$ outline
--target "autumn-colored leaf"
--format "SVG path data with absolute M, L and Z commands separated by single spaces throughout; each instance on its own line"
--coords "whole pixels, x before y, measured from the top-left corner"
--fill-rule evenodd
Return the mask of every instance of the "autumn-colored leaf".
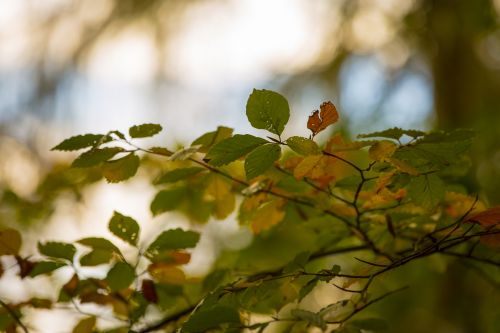
M 316 167 L 317 167 L 322 157 L 322 155 L 313 155 L 305 157 L 299 164 L 298 164 L 294 170 L 294 177 L 299 180 L 303 178 L 305 176 L 312 170 Z
M 474 214 L 467 217 L 465 221 L 475 222 L 486 228 L 492 227 L 492 226 L 500 224 L 500 206 L 496 206 L 488 209 L 479 213 Z
M 204 200 L 208 202 L 212 202 L 214 204 L 213 211 L 213 215 L 218 219 L 223 219 L 227 217 L 234 209 L 235 205 L 235 197 L 231 190 L 232 185 L 228 182 L 219 176 L 215 175 L 212 176 L 208 185 L 205 191 Z
M 0 255 L 15 255 L 19 252 L 21 245 L 21 241 L 22 243 L 20 232 L 12 228 L 0 229 Z
M 484 229 L 490 230 L 494 229 L 496 231 L 500 230 L 500 206 L 496 206 L 488 209 L 479 213 L 474 214 L 467 217 L 466 221 L 477 223 L 481 225 Z M 491 235 L 487 235 L 480 237 L 481 242 L 496 248 L 500 247 L 500 234 L 493 234 Z
M 339 118 L 337 110 L 335 106 L 332 102 L 328 101 L 321 104 L 320 111 L 316 110 L 309 116 L 307 124 L 307 128 L 312 132 L 313 137 L 325 129 L 330 125 L 334 124 Z
M 158 297 L 155 286 L 154 281 L 153 281 L 149 279 L 146 279 L 142 281 L 142 285 L 141 287 L 142 293 L 145 299 L 152 303 L 157 303 L 158 301 Z
M 170 254 L 170 258 L 172 259 L 173 264 L 178 265 L 183 265 L 189 263 L 191 259 L 191 254 L 183 251 L 174 251 Z
M 252 231 L 256 234 L 258 234 L 265 230 L 270 229 L 273 225 L 277 224 L 283 220 L 285 213 L 281 208 L 282 202 L 278 201 L 273 201 L 264 205 L 256 211 L 253 217 L 251 225 Z
M 62 289 L 66 294 L 70 296 L 74 296 L 75 294 L 75 292 L 78 286 L 79 280 L 78 276 L 75 273 L 70 280 L 64 285 L 63 285 Z
M 181 269 L 177 268 L 165 263 L 154 263 L 148 266 L 148 271 L 153 278 L 157 281 L 161 283 L 172 284 L 182 284 L 186 281 L 186 277 L 184 273 Z
M 458 218 L 470 211 L 468 215 L 470 216 L 474 215 L 479 212 L 486 210 L 486 207 L 482 201 L 476 201 L 475 198 L 462 193 L 452 192 L 445 192 L 445 201 L 446 205 L 445 210 L 446 213 L 453 218 Z
M 29 275 L 33 269 L 35 267 L 36 263 L 31 261 L 27 259 L 25 259 L 19 256 L 15 256 L 15 258 L 20 269 L 19 274 L 20 277 L 23 278 Z
M 384 140 L 385 141 L 381 141 L 377 142 L 371 146 L 369 150 L 369 154 L 370 158 L 376 161 L 381 162 L 385 161 L 387 159 L 392 156 L 392 154 L 396 151 L 397 147 L 397 145 L 390 141 Z

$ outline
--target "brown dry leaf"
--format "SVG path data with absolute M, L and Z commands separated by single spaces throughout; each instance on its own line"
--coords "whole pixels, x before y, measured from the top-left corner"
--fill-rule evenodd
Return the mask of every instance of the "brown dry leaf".
M 101 294 L 95 291 L 91 291 L 80 295 L 80 299 L 81 303 L 93 303 L 97 304 L 102 305 L 112 304 L 114 302 L 114 298 L 112 296 L 108 295 Z
M 74 296 L 75 294 L 75 292 L 78 286 L 79 280 L 78 276 L 75 273 L 70 280 L 64 285 L 63 285 L 62 289 L 66 294 L 70 296 Z
M 35 262 L 30 261 L 27 259 L 23 259 L 23 258 L 19 256 L 15 256 L 16 261 L 20 269 L 19 272 L 19 276 L 22 278 L 24 278 L 29 275 L 31 271 L 32 271 L 36 264 Z
M 321 120 L 319 116 L 319 112 L 320 111 L 316 110 L 309 116 L 307 124 L 307 128 L 312 131 L 314 137 L 318 131 L 321 124 Z
M 155 286 L 154 281 L 153 281 L 149 279 L 144 279 L 142 282 L 141 290 L 143 295 L 145 299 L 151 303 L 157 303 L 158 301 L 158 295 L 157 295 Z
M 320 107 L 320 111 L 316 110 L 309 116 L 307 124 L 307 128 L 312 131 L 312 135 L 313 137 L 326 128 L 331 125 L 338 121 L 339 116 L 337 110 L 335 106 L 332 102 L 328 101 L 323 103 Z
M 484 228 L 490 230 L 499 230 L 500 222 L 500 206 L 496 206 L 498 207 L 493 207 L 479 213 L 474 214 L 467 217 L 466 221 L 480 224 Z M 500 247 L 500 234 L 494 234 L 480 237 L 481 242 L 496 248 Z
M 493 207 L 479 213 L 474 214 L 467 217 L 466 220 L 467 221 L 479 223 L 482 226 L 487 228 L 500 224 L 500 206 L 496 206 L 498 207 Z

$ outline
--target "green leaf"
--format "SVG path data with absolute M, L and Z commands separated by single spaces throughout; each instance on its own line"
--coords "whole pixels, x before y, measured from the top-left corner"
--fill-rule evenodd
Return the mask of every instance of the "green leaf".
M 452 142 L 471 141 L 475 136 L 475 132 L 471 130 L 463 129 L 457 129 L 449 132 L 439 131 L 430 133 L 426 135 L 422 138 L 417 141 L 423 143 L 437 143 Z
M 273 166 L 274 162 L 280 158 L 281 150 L 280 146 L 277 144 L 266 144 L 255 149 L 246 157 L 244 166 L 246 174 L 247 179 L 252 179 L 262 174 L 266 171 Z
M 162 130 L 162 126 L 158 124 L 154 124 L 148 123 L 146 124 L 138 125 L 130 127 L 129 130 L 129 135 L 133 138 L 142 138 L 154 136 Z
M 155 154 L 169 157 L 170 156 L 174 153 L 164 147 L 152 147 L 148 149 L 151 153 Z
M 50 273 L 62 267 L 66 266 L 66 264 L 65 263 L 49 261 L 40 261 L 42 262 L 37 262 L 29 274 L 30 277 L 35 277 L 39 275 L 46 274 Z
M 389 329 L 389 325 L 388 324 L 385 320 L 378 318 L 367 318 L 365 319 L 361 319 L 350 321 L 349 324 L 357 328 L 368 331 L 373 332 L 383 332 Z
M 113 256 L 113 252 L 112 252 L 108 250 L 97 249 L 91 251 L 80 258 L 80 264 L 83 266 L 95 266 L 103 264 L 109 263 Z
M 296 255 L 296 257 L 289 263 L 283 268 L 283 273 L 288 274 L 286 273 L 291 273 L 300 270 L 304 270 L 305 266 L 309 260 L 311 253 L 308 251 L 303 251 Z
M 116 291 L 124 289 L 130 286 L 135 279 L 135 272 L 133 268 L 127 263 L 121 262 L 117 262 L 110 270 L 107 275 L 106 278 L 108 285 L 112 291 Z
M 177 250 L 182 249 L 191 248 L 195 247 L 198 242 L 200 238 L 200 234 L 196 232 L 192 231 L 187 231 L 177 228 L 178 229 L 173 229 L 162 232 L 150 245 L 146 251 L 146 255 L 148 258 L 152 258 L 164 251 L 171 250 Z
M 131 153 L 126 156 L 122 158 L 111 161 L 105 162 L 102 166 L 102 172 L 107 181 L 111 183 L 115 183 L 120 182 L 133 177 L 136 173 L 140 164 L 140 158 L 133 153 Z
M 186 168 L 182 168 L 171 170 L 165 173 L 156 180 L 155 183 L 156 184 L 173 183 L 188 178 L 197 174 L 205 170 L 203 169 L 205 168 L 197 167 L 190 167 Z
M 205 153 L 215 144 L 223 140 L 232 136 L 233 130 L 234 129 L 222 126 L 219 126 L 216 131 L 209 132 L 202 135 L 192 142 L 191 146 L 201 146 L 199 151 Z
M 221 305 L 217 305 L 207 309 L 201 309 L 190 316 L 188 320 L 184 324 L 182 328 L 182 332 L 189 333 L 198 333 L 205 332 L 210 329 L 216 328 L 223 324 L 231 323 L 238 324 L 241 322 L 240 317 L 238 312 L 235 308 Z
M 121 254 L 120 250 L 110 241 L 104 238 L 96 237 L 91 237 L 87 238 L 81 239 L 77 241 L 78 243 L 91 248 L 93 249 L 110 251 L 119 254 Z
M 287 145 L 295 152 L 301 155 L 306 155 L 304 156 L 318 154 L 320 153 L 320 149 L 318 145 L 313 140 L 302 137 L 296 136 L 292 136 L 286 140 Z
M 361 134 L 356 137 L 361 138 L 365 138 L 380 137 L 389 138 L 393 139 L 398 140 L 404 135 L 411 136 L 409 137 L 415 138 L 423 136 L 427 133 L 417 130 L 407 130 L 395 127 L 393 128 L 388 129 L 381 131 L 375 132 L 367 134 Z
M 294 309 L 291 311 L 291 315 L 297 318 L 307 322 L 313 325 L 322 329 L 322 330 L 326 330 L 327 326 L 326 322 L 324 321 L 322 317 L 315 313 L 310 311 L 299 309 Z
M 71 244 L 60 242 L 47 242 L 44 244 L 38 242 L 38 249 L 40 253 L 46 256 L 55 258 L 66 259 L 72 261 L 75 254 L 76 250 L 75 246 Z
M 287 100 L 281 95 L 273 91 L 265 90 L 258 90 L 254 89 L 247 102 L 246 109 L 246 114 L 249 121 L 254 128 L 267 130 L 280 136 L 283 131 L 285 126 L 289 119 L 290 112 Z
M 10 228 L 0 229 L 0 255 L 17 255 L 20 249 L 22 242 L 21 234 L 17 230 Z
M 76 158 L 73 162 L 71 166 L 77 168 L 83 168 L 95 166 L 100 164 L 110 159 L 117 154 L 123 151 L 123 149 L 118 147 L 106 147 L 108 148 L 97 149 L 93 149 L 85 152 Z
M 79 135 L 68 138 L 63 141 L 50 150 L 68 151 L 72 151 L 94 146 L 100 142 L 104 143 L 109 141 L 112 139 L 105 135 L 99 134 L 85 134 L 83 135 Z
M 300 289 L 299 294 L 299 301 L 300 301 L 308 295 L 316 286 L 319 281 L 319 278 L 315 277 L 316 278 L 313 278 L 309 281 Z
M 421 175 L 416 177 L 412 177 L 409 184 L 407 188 L 408 193 L 408 197 L 410 200 L 418 205 L 421 205 L 427 208 L 431 208 L 438 204 L 443 198 L 445 193 L 445 187 L 443 181 L 435 174 L 428 174 L 426 175 Z
M 109 134 L 113 134 L 119 138 L 119 139 L 126 140 L 126 139 L 125 135 L 121 132 L 117 130 L 112 130 L 114 131 L 110 131 Z
M 185 188 L 173 188 L 175 189 L 163 190 L 157 193 L 150 206 L 150 209 L 154 216 L 158 215 L 164 212 L 173 210 L 177 208 L 181 204 L 184 199 L 186 192 Z
M 264 139 L 249 135 L 236 135 L 232 137 L 222 140 L 210 149 L 205 158 L 209 160 L 209 164 L 216 166 L 221 166 L 227 164 L 236 160 L 250 152 L 256 148 L 268 142 Z
M 140 227 L 136 221 L 132 218 L 121 214 L 115 211 L 112 217 L 109 222 L 108 228 L 113 234 L 121 239 L 126 242 L 134 246 L 136 245 L 139 238 Z
M 80 320 L 74 328 L 72 332 L 73 333 L 90 333 L 94 332 L 94 328 L 96 323 L 96 318 L 94 317 L 89 317 L 81 320 Z

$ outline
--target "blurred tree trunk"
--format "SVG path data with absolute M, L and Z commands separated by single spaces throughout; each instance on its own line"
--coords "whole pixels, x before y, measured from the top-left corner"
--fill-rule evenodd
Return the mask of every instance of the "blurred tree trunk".
M 490 0 L 461 1 L 451 0 L 426 0 L 416 15 L 424 20 L 420 22 L 421 31 L 414 31 L 420 38 L 423 48 L 427 53 L 434 83 L 434 95 L 437 126 L 444 129 L 461 128 L 473 128 L 479 133 L 474 150 L 474 163 L 478 171 L 477 178 L 487 197 L 494 203 L 500 203 L 500 145 L 495 138 L 500 130 L 500 70 L 489 67 L 480 57 L 482 39 L 497 28 L 497 15 Z

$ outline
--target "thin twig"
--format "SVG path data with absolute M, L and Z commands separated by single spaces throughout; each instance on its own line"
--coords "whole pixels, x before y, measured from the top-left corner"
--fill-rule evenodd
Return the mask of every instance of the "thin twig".
M 11 316 L 22 329 L 25 333 L 29 333 L 29 331 L 28 329 L 21 320 L 20 318 L 10 306 L 2 300 L 0 298 L 0 304 Z

